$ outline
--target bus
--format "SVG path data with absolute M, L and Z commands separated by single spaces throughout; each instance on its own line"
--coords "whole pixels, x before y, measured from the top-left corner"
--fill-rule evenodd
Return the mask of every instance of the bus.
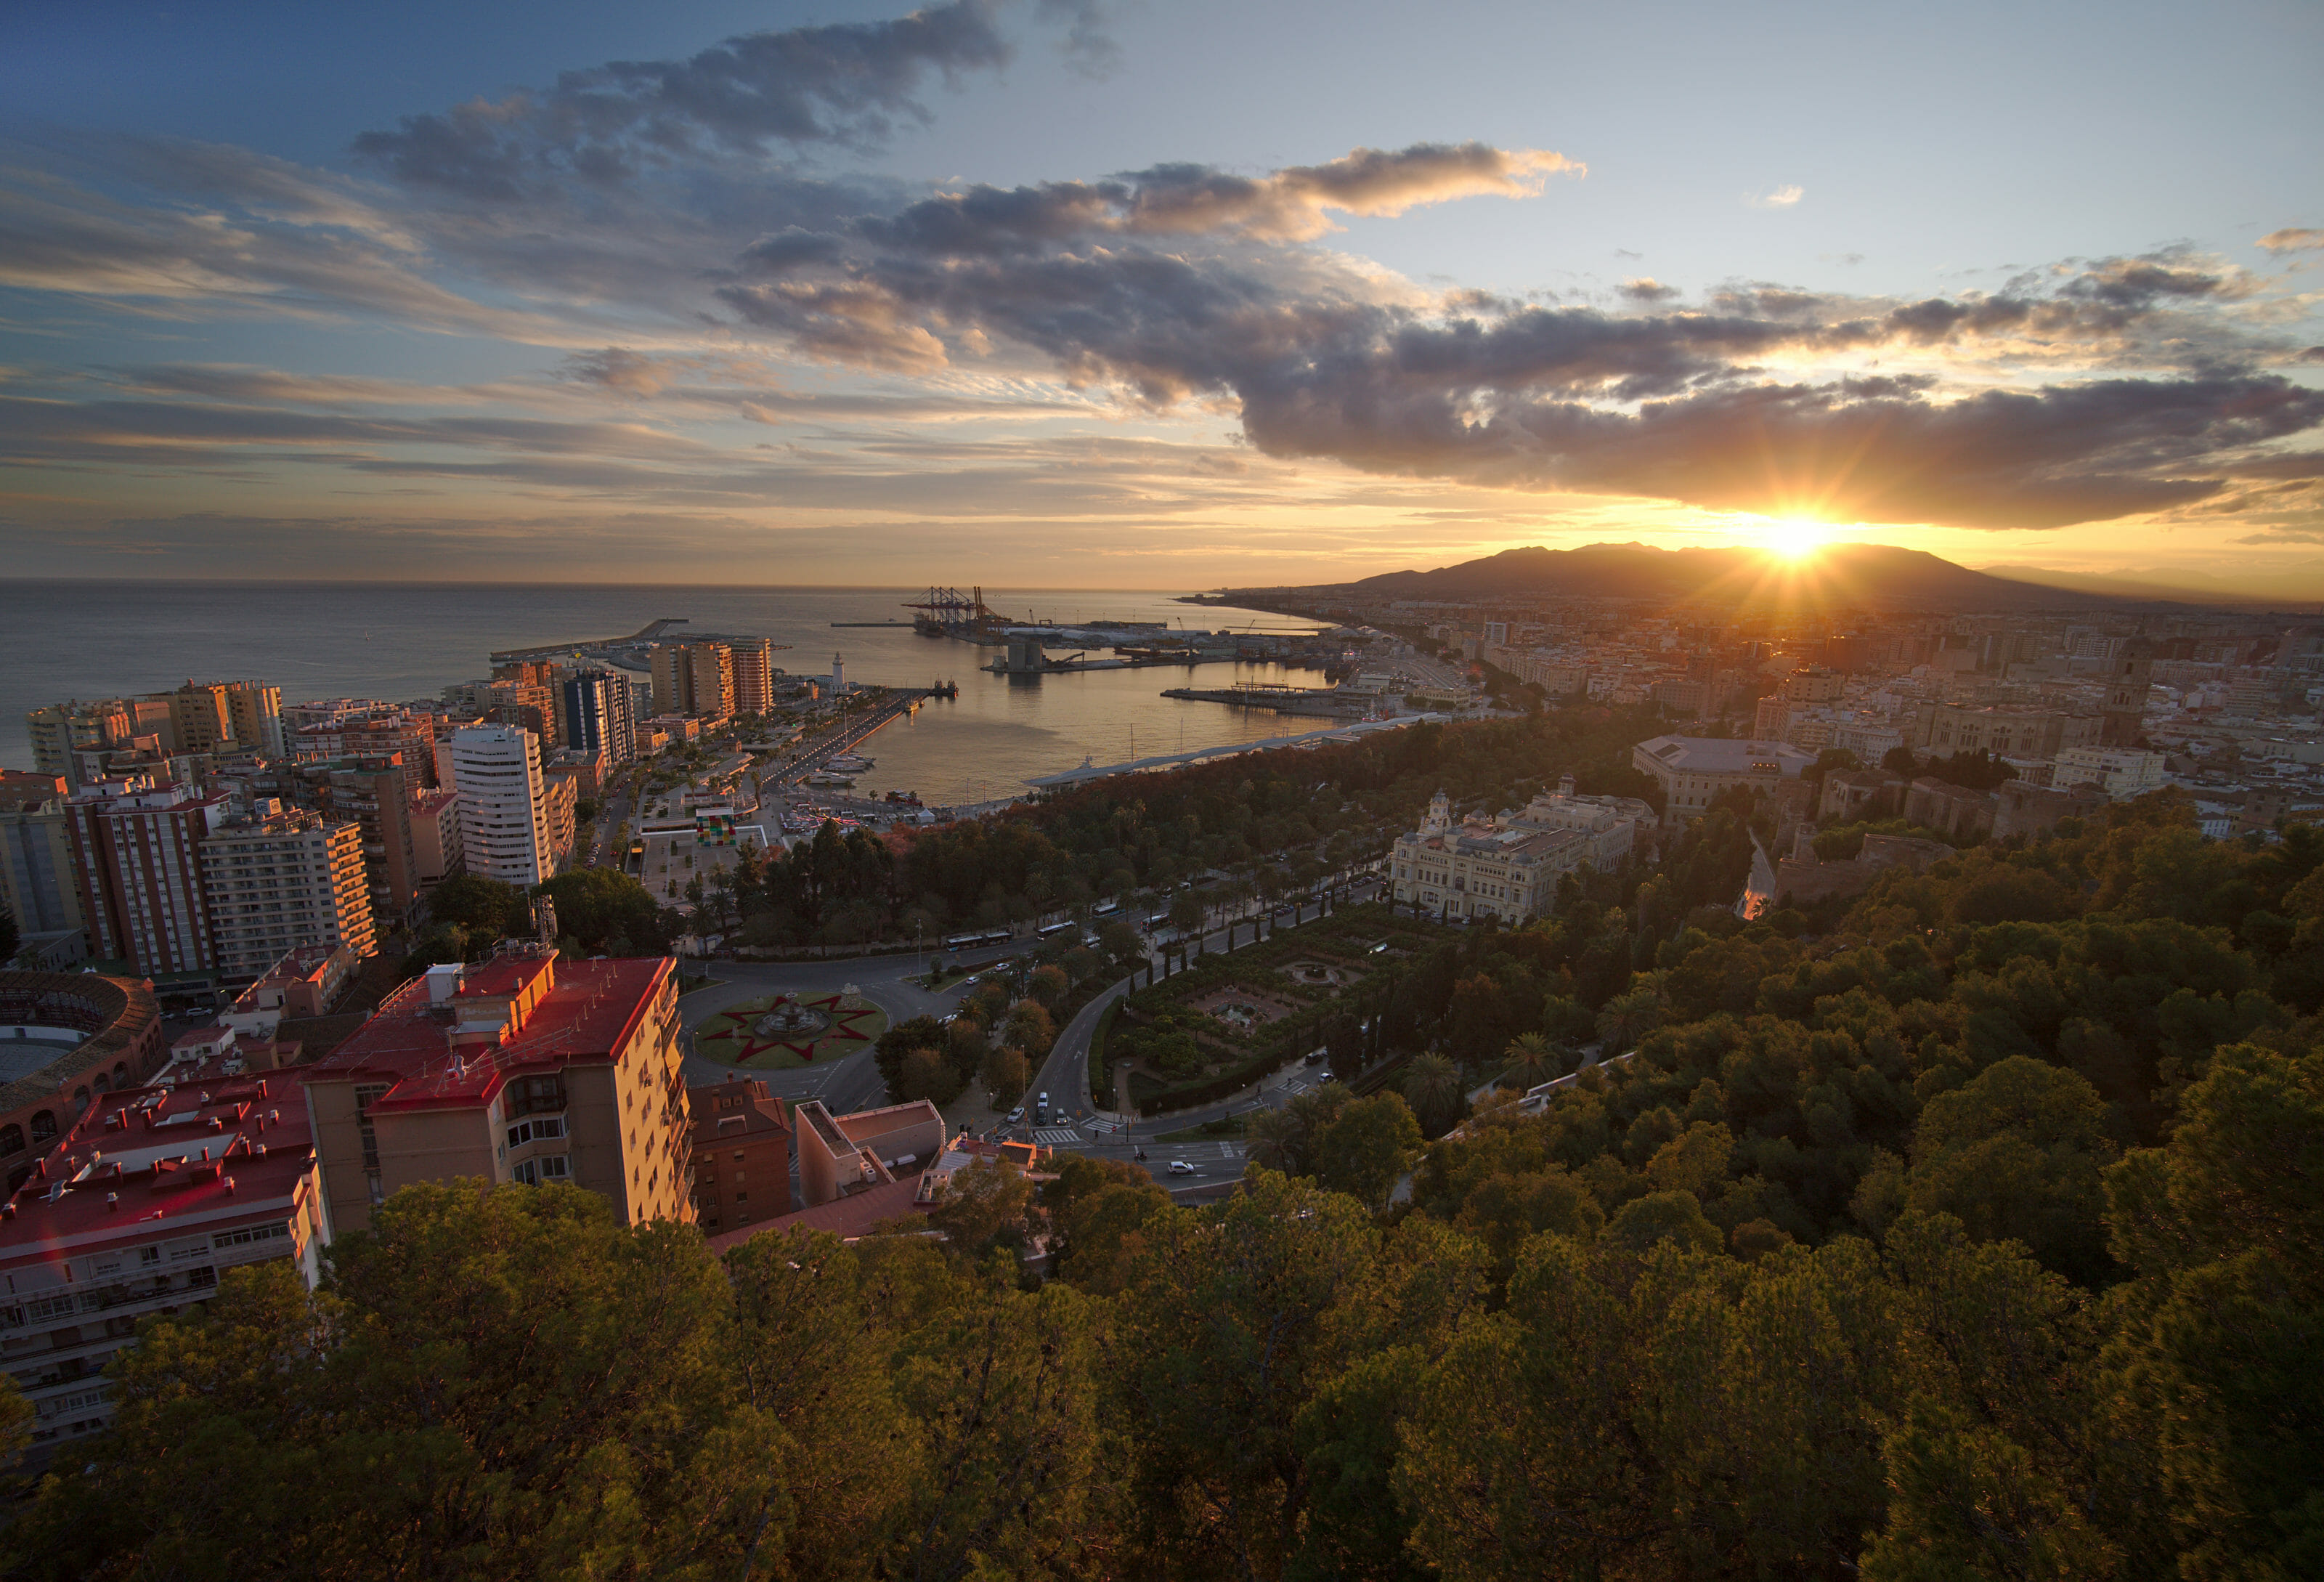
M 1037 931 L 1037 939 L 1048 939 L 1074 929 L 1076 925 L 1071 920 L 1040 927 Z
M 1119 900 L 1109 900 L 1101 902 L 1093 907 L 1092 914 L 1093 918 L 1106 918 L 1118 914 L 1121 910 L 1121 904 Z
M 1004 929 L 986 931 L 966 932 L 947 937 L 942 941 L 945 949 L 957 950 L 990 945 L 1007 944 L 1012 937 L 1010 930 Z

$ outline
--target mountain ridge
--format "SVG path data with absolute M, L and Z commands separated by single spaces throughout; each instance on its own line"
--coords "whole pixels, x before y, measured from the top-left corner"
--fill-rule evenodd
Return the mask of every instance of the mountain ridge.
M 1403 598 L 1472 598 L 1480 596 L 1541 594 L 1682 602 L 1709 598 L 1729 605 L 1821 607 L 1962 608 L 2087 607 L 2138 601 L 2137 594 L 2113 595 L 1999 577 L 1970 569 L 1923 550 L 1885 545 L 1837 544 L 1794 560 L 1768 550 L 1738 548 L 1659 548 L 1635 542 L 1591 544 L 1567 550 L 1528 546 L 1428 570 L 1401 569 L 1344 583 L 1235 592 L 1326 593 Z

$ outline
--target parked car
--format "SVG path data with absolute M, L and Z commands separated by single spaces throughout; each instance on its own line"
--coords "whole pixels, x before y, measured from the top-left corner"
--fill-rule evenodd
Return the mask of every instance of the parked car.
M 1167 1167 L 1167 1173 L 1172 1176 L 1193 1176 L 1198 1173 L 1194 1166 L 1184 1161 L 1172 1161 Z

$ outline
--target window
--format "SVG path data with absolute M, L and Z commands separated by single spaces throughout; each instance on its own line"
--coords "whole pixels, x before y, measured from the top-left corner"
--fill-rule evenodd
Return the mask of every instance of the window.
M 387 1091 L 387 1085 L 364 1085 L 354 1089 L 365 1170 L 373 1174 L 376 1189 L 376 1178 L 381 1167 L 374 1129 L 370 1114 L 371 1106 Z
M 13 1124 L 0 1128 L 0 1154 L 11 1154 L 23 1151 L 25 1146 L 25 1139 L 23 1128 Z
M 212 1238 L 213 1249 L 224 1249 L 231 1246 L 249 1244 L 279 1238 L 287 1239 L 290 1232 L 286 1225 L 267 1225 L 214 1234 Z
M 512 1149 L 535 1141 L 554 1140 L 566 1136 L 566 1125 L 562 1115 L 537 1116 L 507 1128 L 507 1145 Z
M 31 1122 L 32 1140 L 36 1144 L 44 1143 L 53 1140 L 58 1133 L 58 1123 L 52 1112 L 44 1109 L 36 1113 Z
M 559 1154 L 541 1157 L 538 1161 L 542 1180 L 560 1180 L 569 1179 L 569 1156 Z

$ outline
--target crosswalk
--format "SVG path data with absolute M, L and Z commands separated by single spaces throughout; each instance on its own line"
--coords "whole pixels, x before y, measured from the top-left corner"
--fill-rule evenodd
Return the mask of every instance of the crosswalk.
M 1078 1131 L 1069 1128 L 1039 1128 L 1035 1131 L 1035 1141 L 1042 1145 L 1073 1147 L 1082 1144 L 1084 1139 Z

